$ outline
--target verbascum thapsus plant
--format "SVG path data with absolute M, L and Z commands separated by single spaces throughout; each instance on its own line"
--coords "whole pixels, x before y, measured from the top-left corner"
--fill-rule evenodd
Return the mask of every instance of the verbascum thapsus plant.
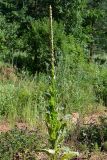
M 54 52 L 53 37 L 53 33 L 52 16 L 52 8 L 50 5 L 50 45 L 51 61 L 50 78 L 49 88 L 49 92 L 47 93 L 48 101 L 49 102 L 47 107 L 46 110 L 46 123 L 48 131 L 50 147 L 52 148 L 48 149 L 39 149 L 36 151 L 40 152 L 44 152 L 49 155 L 50 160 L 59 160 L 57 159 L 64 160 L 68 160 L 74 158 L 75 158 L 80 154 L 77 152 L 73 152 L 69 149 L 71 148 L 65 147 L 63 145 L 64 138 L 66 131 L 66 123 L 59 119 L 56 103 L 56 86 L 55 69 L 55 63 Z

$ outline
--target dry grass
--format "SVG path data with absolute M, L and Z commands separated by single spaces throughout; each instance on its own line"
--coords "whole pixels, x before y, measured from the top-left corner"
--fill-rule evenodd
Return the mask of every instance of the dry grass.
M 91 155 L 91 156 L 89 160 L 107 160 L 107 153 L 97 152 L 93 152 Z

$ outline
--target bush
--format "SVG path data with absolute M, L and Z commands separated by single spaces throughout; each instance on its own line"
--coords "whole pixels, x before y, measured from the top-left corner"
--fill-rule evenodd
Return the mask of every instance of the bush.
M 32 160 L 30 159 L 35 160 L 36 160 L 35 154 L 34 153 L 37 148 L 40 147 L 41 143 L 40 138 L 37 134 L 36 132 L 32 131 L 33 132 L 28 131 L 13 129 L 15 130 L 9 131 L 10 132 L 0 134 L 0 159 L 4 160 L 21 159 Z M 38 140 L 39 138 L 39 142 Z
M 1 53 L 0 60 L 15 65 L 19 70 L 26 69 L 30 72 L 32 73 L 39 72 L 47 72 L 48 69 L 49 71 L 50 59 L 50 47 L 49 36 L 50 32 L 49 25 L 49 18 L 45 18 L 37 20 L 31 19 L 25 20 L 27 21 L 27 25 L 23 31 L 23 33 L 21 27 L 22 23 L 20 22 L 15 21 L 11 23 L 6 17 L 1 14 L 0 15 L 0 31 L 1 29 L 0 36 L 1 43 L 0 50 Z M 54 31 L 54 47 L 57 60 L 61 51 L 61 45 L 63 40 L 65 36 L 64 27 L 62 23 L 60 22 L 53 21 Z
M 90 150 L 94 149 L 94 148 L 96 144 L 101 148 L 103 145 L 103 143 L 107 141 L 107 122 L 106 124 L 105 120 L 99 125 L 95 124 L 91 124 L 87 126 L 82 127 L 80 128 L 80 132 L 77 139 L 78 139 L 79 142 L 83 144 L 87 145 L 87 146 Z
M 57 70 L 57 81 L 58 87 L 57 85 L 58 91 L 58 96 L 59 108 L 67 112 L 71 113 L 73 111 L 83 112 L 87 110 L 86 108 L 90 105 L 90 104 L 94 106 L 96 98 L 93 85 L 96 77 L 97 77 L 98 74 L 97 73 L 99 70 L 98 66 L 95 64 L 89 64 L 85 58 L 85 56 L 80 44 L 71 36 L 69 36 L 69 37 L 66 42 L 66 43 L 63 44 L 64 52 L 63 57 L 61 57 Z
M 99 72 L 97 78 L 96 83 L 94 84 L 96 96 L 97 96 L 97 101 L 100 102 L 105 106 L 107 106 L 107 72 L 106 65 L 102 66 L 100 66 Z

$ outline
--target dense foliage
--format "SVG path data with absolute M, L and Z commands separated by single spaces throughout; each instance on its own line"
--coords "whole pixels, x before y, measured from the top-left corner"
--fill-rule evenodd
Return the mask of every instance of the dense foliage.
M 100 60 L 100 63 L 104 63 L 106 59 L 106 55 L 105 54 L 107 49 L 106 46 L 106 25 L 107 16 L 106 18 L 107 12 L 106 5 L 106 1 L 96 0 L 98 1 L 88 0 L 84 0 L 68 1 L 70 0 L 64 1 L 57 0 L 53 1 L 48 0 L 44 1 L 42 0 L 38 2 L 37 0 L 27 1 L 23 0 L 19 0 L 16 2 L 12 0 L 4 0 L 0 2 L 0 31 L 1 29 L 0 38 L 1 44 L 0 48 L 1 56 L 0 54 L 1 59 L 7 61 L 16 65 L 20 68 L 27 68 L 31 71 L 35 72 L 36 71 L 42 72 L 48 68 L 46 67 L 49 63 L 48 49 L 49 47 L 49 38 L 48 21 L 46 17 L 49 15 L 48 10 L 49 4 L 52 4 L 53 10 L 53 15 L 55 22 L 54 26 L 55 46 L 55 52 L 58 57 L 63 51 L 61 47 L 62 41 L 66 41 L 67 36 L 71 34 L 78 39 L 81 44 L 81 47 L 84 47 L 84 54 L 88 55 L 87 59 L 93 56 L 99 55 L 96 59 L 102 59 L 102 61 Z M 66 50 L 63 54 L 67 54 Z M 100 57 L 101 54 L 101 58 Z
M 34 151 L 39 147 L 40 147 L 40 137 L 41 136 L 37 135 L 36 131 L 32 131 L 32 132 L 24 130 L 18 130 L 17 128 L 13 130 L 8 132 L 9 133 L 2 133 L 0 136 L 0 159 L 7 160 L 18 159 L 22 159 L 31 160 L 29 159 L 36 160 L 37 158 L 37 156 L 36 156 Z M 39 141 L 38 143 L 38 139 L 39 137 Z M 36 136 L 35 134 L 36 132 Z

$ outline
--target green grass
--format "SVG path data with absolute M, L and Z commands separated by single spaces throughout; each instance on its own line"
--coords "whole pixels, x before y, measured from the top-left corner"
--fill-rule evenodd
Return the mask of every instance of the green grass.
M 21 79 L 20 78 L 16 84 L 15 82 L 15 84 L 9 81 L 0 83 L 0 117 L 8 119 L 10 121 L 20 120 L 30 122 L 35 122 L 39 115 L 40 116 L 44 112 L 45 108 L 45 104 L 46 102 L 44 98 L 44 93 L 46 89 L 47 85 L 46 84 L 46 78 L 40 76 L 39 82 L 38 79 L 35 75 L 35 78 L 28 78 L 28 77 Z
M 60 59 L 60 63 L 58 65 L 56 69 L 56 85 L 57 109 L 59 112 L 60 116 L 74 112 L 87 113 L 89 105 L 94 107 L 95 109 L 97 105 L 99 107 L 98 103 L 102 103 L 103 99 L 104 98 L 102 97 L 107 95 L 106 88 L 106 80 L 107 74 L 106 67 L 100 67 L 96 64 L 87 64 L 84 59 L 81 63 L 74 64 L 72 60 L 72 56 L 70 58 L 70 55 L 68 60 L 66 57 L 66 60 Z M 16 121 L 22 121 L 30 123 L 35 123 L 37 119 L 41 118 L 44 119 L 44 115 L 48 101 L 45 95 L 49 90 L 49 80 L 48 75 L 44 74 L 35 75 L 34 77 L 29 75 L 25 73 L 27 72 L 22 72 L 22 74 L 18 75 L 17 81 L 15 82 L 11 80 L 8 79 L 3 81 L 0 81 L 0 118 L 2 119 L 6 119 L 12 122 Z M 72 69 L 72 65 L 75 65 L 75 69 L 74 66 Z

